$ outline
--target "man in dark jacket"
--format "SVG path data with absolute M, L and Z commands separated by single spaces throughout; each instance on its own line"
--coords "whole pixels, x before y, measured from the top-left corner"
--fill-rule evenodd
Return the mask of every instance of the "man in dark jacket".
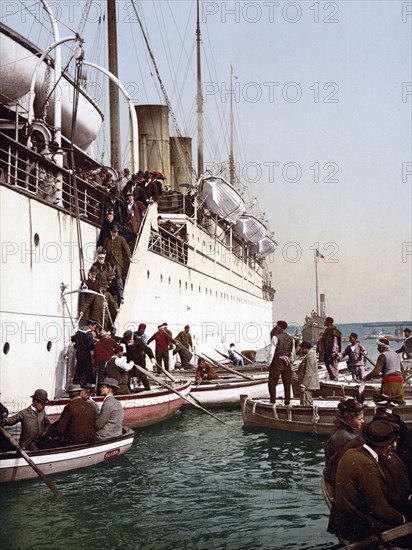
M 28 407 L 20 411 L 16 414 L 8 418 L 2 419 L 1 424 L 4 426 L 11 426 L 21 422 L 21 432 L 19 442 L 22 447 L 28 450 L 38 450 L 37 442 L 41 437 L 45 435 L 50 424 L 50 422 L 45 412 L 45 406 L 49 403 L 47 391 L 41 389 L 37 389 L 32 396 L 32 404 Z
M 72 383 L 77 384 L 81 383 L 83 377 L 87 383 L 93 383 L 94 379 L 91 353 L 94 349 L 94 343 L 93 332 L 97 324 L 97 320 L 89 319 L 86 327 L 80 327 L 76 333 L 72 338 L 76 352 L 76 358 L 77 364 L 75 374 Z
M 339 365 L 338 355 L 341 350 L 341 332 L 334 324 L 334 319 L 327 316 L 324 322 L 325 326 L 325 330 L 322 339 L 322 346 L 324 354 L 324 362 L 330 378 L 332 380 L 338 380 L 338 363 Z
M 377 536 L 384 531 L 406 523 L 406 517 L 388 503 L 387 483 L 378 461 L 380 456 L 388 455 L 394 448 L 394 444 L 398 436 L 398 431 L 395 425 L 385 420 L 375 420 L 363 426 L 362 433 L 365 443 L 362 447 L 347 450 L 339 462 L 336 474 L 335 497 L 331 510 L 328 531 L 335 534 L 346 544 L 361 541 L 373 535 Z
M 292 365 L 294 357 L 294 339 L 286 332 L 287 324 L 284 320 L 277 321 L 276 327 L 271 331 L 271 338 L 276 334 L 277 341 L 273 358 L 270 365 L 268 386 L 271 404 L 276 402 L 276 387 L 281 376 L 284 388 L 284 399 L 285 405 L 289 405 L 290 401 L 292 377 Z
M 95 428 L 96 410 L 87 401 L 89 397 L 89 393 L 83 390 L 81 386 L 72 384 L 68 389 L 69 396 L 71 400 L 69 404 L 64 407 L 62 414 L 57 422 L 53 424 L 50 435 L 56 434 L 61 436 L 61 445 L 65 446 L 86 443 L 94 443 L 97 439 Z
M 126 344 L 127 361 L 131 361 L 142 368 L 146 369 L 146 354 L 149 358 L 154 366 L 156 363 L 152 349 L 139 338 L 133 338 L 133 334 L 130 329 L 123 334 L 123 339 Z M 130 378 L 136 377 L 141 380 L 145 389 L 150 391 L 151 387 L 148 378 L 144 374 L 139 372 L 135 367 L 130 372 Z

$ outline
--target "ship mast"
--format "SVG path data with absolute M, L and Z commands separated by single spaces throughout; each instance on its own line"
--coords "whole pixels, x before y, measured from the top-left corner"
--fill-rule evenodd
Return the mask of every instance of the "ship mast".
M 234 92 L 233 87 L 233 68 L 231 65 L 231 73 L 230 96 L 230 140 L 229 163 L 229 182 L 233 187 L 235 183 L 235 176 L 234 155 L 233 147 L 234 145 L 234 128 L 233 105 L 233 96 Z
M 120 142 L 120 123 L 119 100 L 119 93 L 117 85 L 110 80 L 109 85 L 110 117 L 110 159 L 111 166 L 118 170 L 121 168 Z M 116 9 L 116 0 L 108 0 L 107 4 L 108 8 L 108 58 L 109 70 L 117 79 L 118 75 L 117 44 L 117 32 Z
M 320 315 L 319 306 L 319 299 L 318 280 L 318 261 L 319 261 L 318 257 L 317 250 L 314 251 L 315 267 L 315 274 L 316 294 L 316 311 L 317 315 Z
M 200 46 L 201 42 L 200 21 L 200 0 L 197 0 L 197 23 L 196 32 L 197 54 L 197 137 L 198 159 L 198 178 L 203 174 L 203 97 L 202 92 L 201 69 L 201 57 Z

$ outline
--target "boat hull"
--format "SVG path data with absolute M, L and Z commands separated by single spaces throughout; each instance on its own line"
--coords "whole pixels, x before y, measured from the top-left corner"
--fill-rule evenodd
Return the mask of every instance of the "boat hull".
M 268 381 L 266 376 L 252 381 L 235 379 L 236 380 L 219 380 L 204 381 L 199 385 L 193 385 L 190 394 L 194 397 L 203 405 L 207 407 L 240 407 L 240 395 L 245 394 L 253 398 L 265 398 L 269 396 L 268 391 Z
M 285 431 L 330 436 L 334 431 L 338 400 L 315 401 L 313 406 L 300 406 L 298 401 L 292 400 L 290 406 L 278 404 L 272 404 L 268 401 L 250 399 L 249 397 L 242 395 L 240 399 L 244 424 Z M 396 406 L 396 412 L 408 426 L 412 426 L 412 404 Z M 370 422 L 376 413 L 377 407 L 373 402 L 367 402 L 364 411 L 365 422 Z
M 91 446 L 88 444 L 37 451 L 27 452 L 33 462 L 42 470 L 45 475 L 49 475 L 87 467 L 116 458 L 128 451 L 133 443 L 135 433 L 129 428 L 123 430 L 122 436 L 99 442 Z M 36 478 L 37 474 L 18 453 L 11 451 L 12 452 L 0 453 L 0 483 L 20 481 Z
M 123 408 L 123 424 L 130 428 L 140 428 L 161 422 L 173 416 L 182 406 L 186 402 L 183 398 L 177 395 L 172 391 L 164 389 L 145 391 L 139 393 L 124 395 L 119 395 L 115 397 L 121 404 Z M 51 422 L 55 422 L 60 416 L 69 399 L 61 399 L 63 400 L 53 401 L 46 407 L 47 414 Z M 185 396 L 189 394 L 191 386 L 191 382 L 187 381 L 176 385 L 176 390 Z M 93 400 L 101 407 L 104 397 L 94 397 Z

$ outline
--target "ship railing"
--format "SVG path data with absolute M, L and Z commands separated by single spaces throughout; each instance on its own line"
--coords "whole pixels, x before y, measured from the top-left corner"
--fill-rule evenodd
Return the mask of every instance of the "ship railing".
M 31 150 L 2 133 L 0 144 L 0 184 L 12 187 L 18 192 L 33 198 L 72 215 L 76 215 L 73 179 L 73 175 L 71 171 L 65 168 L 58 167 L 55 163 L 44 155 Z M 78 213 L 80 217 L 97 226 L 100 226 L 100 218 L 101 206 L 107 194 L 106 189 L 97 186 L 95 182 L 89 181 L 76 174 Z
M 149 250 L 185 265 L 188 263 L 188 251 L 189 245 L 183 238 L 159 226 L 159 232 L 152 230 L 149 242 Z M 186 226 L 181 226 L 180 229 L 181 230 Z
M 192 217 L 194 214 L 194 208 L 193 197 L 174 191 L 175 192 L 164 194 L 159 196 L 158 203 L 158 210 L 159 214 L 166 213 L 180 214 L 184 214 L 189 217 Z

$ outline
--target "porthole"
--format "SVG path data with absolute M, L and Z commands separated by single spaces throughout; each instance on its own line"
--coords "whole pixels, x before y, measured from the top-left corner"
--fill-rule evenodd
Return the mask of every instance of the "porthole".
M 10 344 L 7 342 L 6 342 L 3 347 L 3 352 L 5 355 L 9 353 L 10 349 Z
M 40 238 L 38 234 L 36 232 L 33 238 L 35 247 L 36 246 L 37 247 L 39 246 Z
M 186 280 L 185 284 L 185 288 L 187 291 L 188 288 L 188 284 Z
M 171 279 L 170 276 L 168 280 L 170 286 L 171 283 Z
M 150 277 L 150 272 L 151 271 L 147 270 L 147 279 L 151 278 Z
M 160 275 L 160 281 L 162 284 L 163 280 L 163 275 Z
M 48 352 L 50 352 L 50 351 L 52 347 L 52 342 L 50 341 L 48 341 L 46 347 Z

